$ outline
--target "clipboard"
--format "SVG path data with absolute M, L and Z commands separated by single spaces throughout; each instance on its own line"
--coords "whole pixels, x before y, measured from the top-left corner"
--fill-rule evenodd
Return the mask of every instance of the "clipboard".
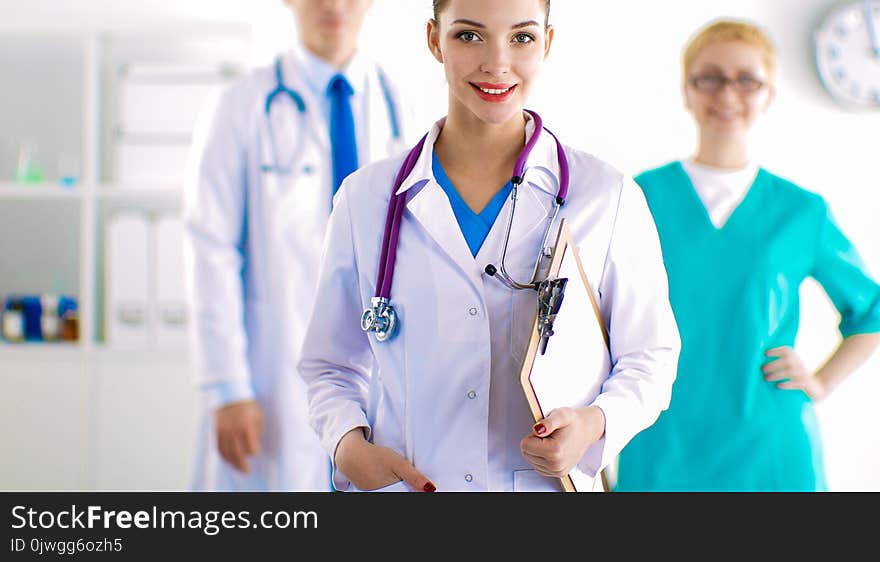
M 549 338 L 543 343 L 540 290 L 530 339 L 520 372 L 520 382 L 535 421 L 542 419 L 553 409 L 566 406 L 575 407 L 590 403 L 601 393 L 602 385 L 609 375 L 611 368 L 608 334 L 567 222 L 563 219 L 560 225 L 547 276 L 548 282 L 558 281 L 557 285 L 564 285 L 564 293 L 553 318 Z M 575 467 L 569 475 L 560 479 L 565 492 L 588 491 L 610 491 L 605 472 L 601 473 L 601 487 L 589 476 Z

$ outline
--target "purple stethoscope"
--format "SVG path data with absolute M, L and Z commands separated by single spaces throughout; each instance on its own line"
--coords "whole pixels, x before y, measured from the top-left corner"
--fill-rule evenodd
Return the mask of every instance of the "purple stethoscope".
M 534 289 L 539 292 L 539 308 L 548 322 L 540 323 L 544 328 L 542 334 L 552 335 L 552 321 L 561 303 L 566 279 L 547 280 L 543 282 L 535 282 L 542 259 L 551 257 L 552 249 L 547 244 L 552 225 L 560 209 L 565 203 L 568 192 L 570 172 L 564 149 L 554 134 L 543 126 L 542 120 L 536 112 L 526 110 L 535 121 L 535 132 L 517 159 L 512 178 L 512 206 L 508 221 L 500 265 L 500 270 L 490 264 L 486 266 L 485 273 L 496 278 L 506 287 L 516 290 Z M 543 130 L 547 131 L 556 141 L 560 176 L 560 183 L 552 211 L 548 215 L 544 234 L 530 283 L 518 283 L 505 270 L 505 260 L 516 206 L 518 189 L 522 183 L 527 160 Z M 396 177 L 388 207 L 379 264 L 375 295 L 371 300 L 371 307 L 366 309 L 361 318 L 362 331 L 375 333 L 377 340 L 383 342 L 392 338 L 399 327 L 399 321 L 395 310 L 390 301 L 390 296 L 402 216 L 406 203 L 407 192 L 398 195 L 399 188 L 415 167 L 427 138 L 426 134 L 406 157 Z

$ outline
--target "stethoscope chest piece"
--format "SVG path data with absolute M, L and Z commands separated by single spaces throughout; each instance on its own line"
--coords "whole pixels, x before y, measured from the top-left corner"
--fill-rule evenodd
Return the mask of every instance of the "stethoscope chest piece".
M 361 327 L 363 331 L 375 333 L 376 337 L 379 342 L 384 342 L 393 338 L 396 333 L 398 324 L 396 311 L 387 298 L 373 297 L 371 300 L 371 308 L 365 309 L 361 319 Z

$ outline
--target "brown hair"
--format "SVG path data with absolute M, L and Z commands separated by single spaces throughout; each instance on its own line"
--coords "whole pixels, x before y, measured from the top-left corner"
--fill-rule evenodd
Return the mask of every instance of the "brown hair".
M 449 0 L 433 0 L 433 6 L 434 20 L 439 22 L 439 15 L 445 8 Z M 545 25 L 549 24 L 550 0 L 543 0 L 546 8 Z
M 745 43 L 762 51 L 763 61 L 769 74 L 773 76 L 776 70 L 778 56 L 776 48 L 766 32 L 754 24 L 744 21 L 721 19 L 713 22 L 702 28 L 690 39 L 683 52 L 682 60 L 683 82 L 687 82 L 694 61 L 702 50 L 712 44 L 728 41 L 737 41 Z

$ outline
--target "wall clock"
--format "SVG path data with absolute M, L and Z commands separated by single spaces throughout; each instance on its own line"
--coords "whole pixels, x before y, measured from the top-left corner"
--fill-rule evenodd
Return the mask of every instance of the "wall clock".
M 815 52 L 819 75 L 825 87 L 838 102 L 846 106 L 880 109 L 880 0 L 858 0 L 845 2 L 832 10 L 824 19 L 814 36 Z

